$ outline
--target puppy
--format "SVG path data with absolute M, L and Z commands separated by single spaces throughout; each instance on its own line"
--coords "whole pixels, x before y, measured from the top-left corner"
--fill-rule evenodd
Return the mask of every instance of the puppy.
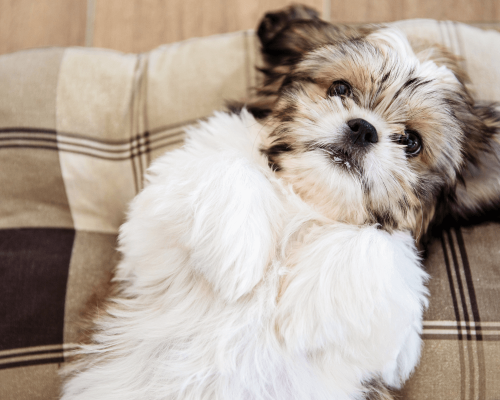
M 132 201 L 127 221 L 121 228 L 119 240 L 123 258 L 114 275 L 117 289 L 97 319 L 90 344 L 82 346 L 63 387 L 63 399 L 183 399 L 279 400 L 392 399 L 388 387 L 399 388 L 419 362 L 423 312 L 427 304 L 426 273 L 422 270 L 416 244 L 437 220 L 473 216 L 494 206 L 500 192 L 496 178 L 499 167 L 496 157 L 500 118 L 492 105 L 475 105 L 456 59 L 443 48 L 410 43 L 400 31 L 383 27 L 348 28 L 322 22 L 313 9 L 295 5 L 283 11 L 266 15 L 258 30 L 264 58 L 265 81 L 244 107 L 232 113 L 220 113 L 188 130 L 185 146 L 156 160 L 148 170 L 146 188 Z M 487 170 L 480 161 L 495 161 Z

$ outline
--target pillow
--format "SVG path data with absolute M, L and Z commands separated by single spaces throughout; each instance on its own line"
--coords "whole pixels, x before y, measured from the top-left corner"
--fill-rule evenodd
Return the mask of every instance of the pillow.
M 86 48 L 36 49 L 0 56 L 0 249 L 0 398 L 17 400 L 57 398 L 59 391 L 58 371 L 80 335 L 79 318 L 88 306 L 97 306 L 119 257 L 115 249 L 118 229 L 124 218 L 127 204 L 143 186 L 142 175 L 152 159 L 183 144 L 185 127 L 223 107 L 225 100 L 244 98 L 260 77 L 253 66 L 259 62 L 257 42 L 253 32 L 247 31 L 190 40 L 160 47 L 146 54 L 124 54 L 113 51 Z M 432 245 L 426 266 L 433 279 L 429 282 L 431 301 L 425 317 L 422 362 L 401 393 L 408 399 L 494 398 L 500 391 L 500 295 L 500 275 L 496 266 L 500 260 L 495 240 L 500 231 L 496 223 L 476 227 L 451 229 Z M 394 23 L 412 37 L 425 38 L 443 44 L 462 57 L 478 100 L 500 100 L 500 33 L 482 31 L 462 24 L 424 20 L 413 20 Z

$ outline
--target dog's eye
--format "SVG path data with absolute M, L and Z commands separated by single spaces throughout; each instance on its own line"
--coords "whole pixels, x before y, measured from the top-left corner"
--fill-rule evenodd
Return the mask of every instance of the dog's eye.
M 417 155 L 421 152 L 422 146 L 422 142 L 420 136 L 416 131 L 410 130 L 405 130 L 405 135 L 401 136 L 398 142 L 406 147 L 406 151 L 407 155 L 412 157 Z
M 350 84 L 345 81 L 339 80 L 341 81 L 336 81 L 332 84 L 328 90 L 328 95 L 331 96 L 346 96 L 346 97 L 350 96 L 352 91 L 351 88 Z

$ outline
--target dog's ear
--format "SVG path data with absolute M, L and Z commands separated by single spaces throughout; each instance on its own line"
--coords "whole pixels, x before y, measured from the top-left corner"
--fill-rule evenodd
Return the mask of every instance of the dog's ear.
M 257 89 L 256 94 L 246 104 L 247 108 L 256 118 L 263 119 L 270 114 L 284 79 L 293 69 L 297 62 L 307 53 L 319 47 L 329 44 L 333 45 L 342 41 L 361 37 L 371 32 L 374 28 L 366 27 L 355 28 L 350 26 L 334 25 L 320 20 L 318 12 L 311 8 L 301 5 L 293 5 L 280 11 L 272 12 L 265 15 L 257 30 L 257 34 L 261 43 L 261 48 L 264 64 L 260 70 L 264 75 L 263 84 Z
M 486 219 L 499 219 L 500 214 L 500 106 L 495 104 L 477 104 L 471 109 L 476 118 L 474 123 L 466 128 L 468 136 L 465 145 L 466 165 L 462 174 L 462 179 L 457 186 L 452 200 L 449 205 L 449 211 L 454 220 L 477 222 Z
M 303 32 L 311 25 L 317 24 L 324 25 L 318 14 L 314 9 L 301 5 L 292 5 L 282 10 L 268 13 L 262 19 L 257 29 L 257 35 L 261 44 L 261 51 L 264 61 L 264 66 L 258 69 L 263 73 L 265 78 L 263 84 L 256 91 L 256 95 L 249 99 L 245 105 L 255 118 L 262 119 L 270 114 L 285 75 L 290 72 L 293 63 L 298 60 L 306 50 L 312 48 L 309 39 Z M 230 109 L 241 108 L 243 104 L 233 104 L 228 105 Z
M 293 64 L 308 52 L 326 44 L 334 44 L 340 41 L 363 36 L 374 29 L 367 27 L 355 27 L 331 24 L 320 19 L 318 12 L 311 8 L 301 5 L 293 5 L 280 11 L 266 14 L 260 23 L 257 32 L 261 45 L 262 54 L 268 67 L 277 66 L 285 67 Z
M 257 34 L 263 46 L 267 45 L 276 35 L 292 21 L 301 20 L 319 20 L 319 13 L 315 10 L 309 7 L 302 5 L 292 5 L 282 10 L 268 13 L 264 17 L 260 23 L 257 30 Z
M 462 65 L 462 59 L 442 46 L 424 41 L 412 41 L 411 46 L 420 62 L 432 61 L 439 66 L 444 66 L 452 72 L 463 87 L 462 96 L 467 104 L 467 108 L 462 110 L 460 114 L 455 116 L 461 119 L 464 127 L 465 137 L 463 144 L 463 153 L 465 157 L 464 167 L 460 174 L 456 187 L 447 189 L 442 201 L 438 206 L 435 224 L 445 219 L 450 223 L 473 223 L 493 219 L 500 219 L 500 108 L 499 104 L 475 102 L 467 89 L 470 80 Z

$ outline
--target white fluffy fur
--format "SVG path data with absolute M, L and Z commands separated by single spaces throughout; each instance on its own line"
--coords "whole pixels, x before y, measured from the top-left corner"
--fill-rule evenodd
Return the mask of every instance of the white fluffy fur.
M 269 169 L 266 158 L 259 153 L 261 125 L 244 110 L 240 116 L 220 113 L 189 131 L 185 147 L 161 157 L 149 168 L 147 188 L 132 201 L 128 220 L 121 229 L 119 245 L 124 257 L 115 274 L 123 293 L 109 303 L 106 315 L 100 317 L 92 345 L 83 348 L 84 359 L 64 386 L 63 400 L 89 399 L 236 400 L 361 399 L 364 393 L 363 383 L 378 378 L 397 388 L 409 375 L 419 360 L 422 311 L 426 303 L 425 272 L 421 269 L 413 238 L 406 232 L 387 233 L 374 226 L 347 225 L 325 218 L 302 200 Z

